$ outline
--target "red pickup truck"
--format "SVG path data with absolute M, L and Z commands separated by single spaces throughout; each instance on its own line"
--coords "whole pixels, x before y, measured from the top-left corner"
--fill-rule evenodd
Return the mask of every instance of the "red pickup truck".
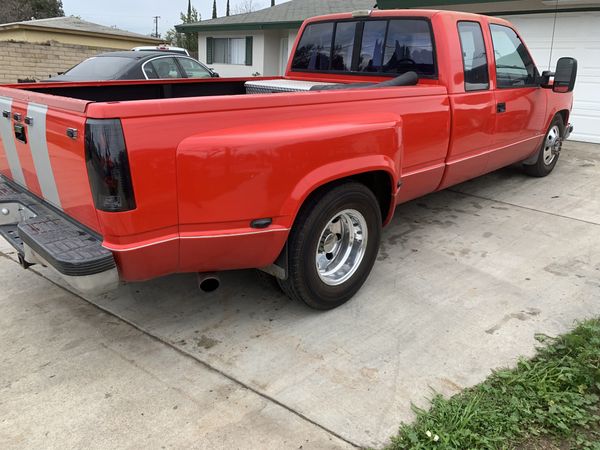
M 81 290 L 108 288 L 120 280 L 141 281 L 177 272 L 209 272 L 257 267 L 275 276 L 285 293 L 318 309 L 329 309 L 344 303 L 358 291 L 370 273 L 378 251 L 382 229 L 392 218 L 396 205 L 517 162 L 532 176 L 547 176 L 557 163 L 562 143 L 572 129 L 569 121 L 577 64 L 572 58 L 561 58 L 554 73 L 539 73 L 519 33 L 505 20 L 471 14 L 425 10 L 364 11 L 313 18 L 304 23 L 284 77 L 29 84 L 0 87 L 0 233 L 14 245 L 24 266 L 37 262 L 53 267 L 71 284 Z

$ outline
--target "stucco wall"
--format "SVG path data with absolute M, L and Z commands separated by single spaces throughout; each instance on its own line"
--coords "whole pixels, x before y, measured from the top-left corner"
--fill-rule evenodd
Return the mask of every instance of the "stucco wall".
M 125 37 L 105 35 L 90 35 L 71 33 L 65 31 L 37 30 L 18 28 L 16 29 L 10 29 L 0 30 L 0 41 L 20 41 L 34 43 L 44 43 L 54 41 L 66 44 L 113 49 L 128 50 L 134 47 L 149 45 L 156 45 L 159 41 L 147 39 L 137 39 Z
M 0 41 L 0 83 L 16 83 L 18 79 L 29 79 L 42 80 L 66 70 L 87 58 L 96 54 L 116 49 L 59 43 L 53 41 L 41 44 L 18 41 Z
M 280 74 L 281 60 L 280 49 L 281 39 L 287 37 L 289 41 L 288 48 L 289 53 L 291 50 L 298 30 L 279 30 L 277 31 L 228 31 L 199 33 L 199 60 L 203 62 L 207 62 L 207 54 L 206 41 L 207 37 L 217 38 L 221 37 L 234 38 L 244 38 L 247 36 L 253 36 L 253 63 L 251 66 L 239 65 L 217 64 L 209 64 L 210 67 L 220 74 L 221 77 L 250 77 L 257 73 L 263 76 L 274 76 Z
M 253 36 L 253 62 L 251 66 L 243 65 L 219 64 L 208 64 L 208 66 L 217 72 L 222 77 L 250 77 L 257 73 L 264 75 L 264 34 L 261 32 L 247 31 L 242 31 L 238 32 L 213 32 L 209 34 L 199 35 L 199 60 L 205 64 L 207 60 L 207 49 L 206 38 L 209 37 L 217 38 L 221 37 L 225 38 L 245 38 L 248 36 Z

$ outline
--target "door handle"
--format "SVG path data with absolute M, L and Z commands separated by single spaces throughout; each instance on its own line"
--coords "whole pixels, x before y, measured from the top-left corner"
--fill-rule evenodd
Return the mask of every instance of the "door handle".
M 497 103 L 497 113 L 502 113 L 506 112 L 506 103 L 504 102 L 500 102 L 502 103 Z

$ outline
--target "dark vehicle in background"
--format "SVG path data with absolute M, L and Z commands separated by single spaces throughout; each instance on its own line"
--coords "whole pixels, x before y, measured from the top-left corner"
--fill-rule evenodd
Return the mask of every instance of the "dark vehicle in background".
M 64 82 L 154 79 L 193 78 L 207 78 L 218 77 L 219 75 L 203 64 L 190 57 L 173 53 L 168 55 L 161 51 L 152 52 L 148 51 L 120 51 L 100 54 L 87 59 L 60 75 L 51 78 L 47 81 L 60 81 Z

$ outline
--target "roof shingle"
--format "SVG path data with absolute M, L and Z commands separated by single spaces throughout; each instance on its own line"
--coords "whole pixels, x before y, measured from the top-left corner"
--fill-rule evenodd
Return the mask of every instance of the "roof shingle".
M 21 26 L 45 28 L 51 28 L 59 30 L 66 30 L 74 32 L 92 33 L 134 38 L 141 39 L 161 41 L 161 40 L 144 35 L 123 30 L 90 22 L 78 18 L 73 16 L 67 17 L 60 17 L 43 19 L 39 19 L 12 23 L 0 24 L 0 29 L 7 28 L 11 28 Z
M 365 9 L 372 9 L 377 0 L 293 0 L 271 7 L 249 13 L 233 15 L 194 23 L 177 25 L 178 31 L 197 31 L 211 29 L 225 29 L 229 28 L 244 29 L 244 27 L 256 28 L 258 26 L 300 23 L 310 17 L 336 13 L 348 12 Z

